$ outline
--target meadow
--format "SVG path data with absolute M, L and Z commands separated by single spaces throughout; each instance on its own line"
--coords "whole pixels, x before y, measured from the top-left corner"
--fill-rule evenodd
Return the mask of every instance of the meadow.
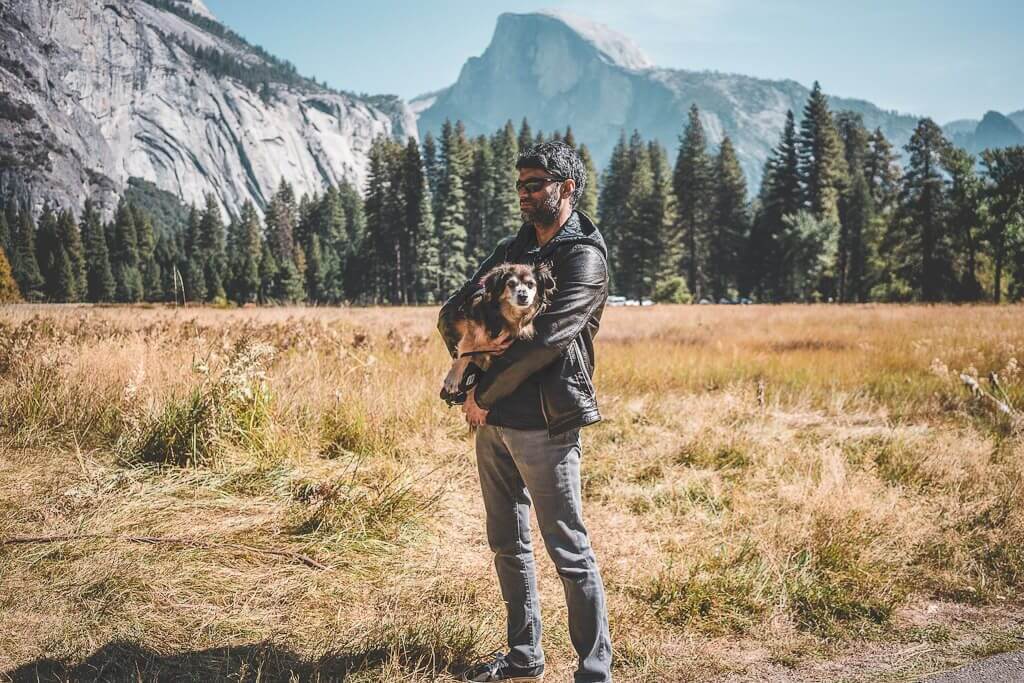
M 23 305 L 0 307 L 0 680 L 241 680 L 452 681 L 466 663 L 504 645 L 504 613 L 486 542 L 471 436 L 459 411 L 436 398 L 448 358 L 434 328 L 437 308 L 300 308 L 234 309 Z M 584 512 L 608 591 L 616 681 L 793 680 L 905 681 L 1020 645 L 1024 635 L 1024 307 L 794 306 L 664 306 L 608 309 L 598 338 L 596 383 L 604 421 L 583 431 Z M 538 557 L 549 681 L 570 681 L 574 662 L 560 583 L 548 558 Z

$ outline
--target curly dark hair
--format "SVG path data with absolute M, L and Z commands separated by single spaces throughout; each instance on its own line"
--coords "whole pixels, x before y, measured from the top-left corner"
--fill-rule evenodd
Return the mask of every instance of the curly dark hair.
M 571 197 L 571 202 L 574 208 L 582 196 L 587 180 L 587 173 L 580 157 L 576 150 L 564 142 L 556 140 L 539 144 L 519 154 L 516 165 L 516 169 L 533 168 L 540 169 L 554 176 L 563 179 L 571 179 L 575 181 L 575 189 Z

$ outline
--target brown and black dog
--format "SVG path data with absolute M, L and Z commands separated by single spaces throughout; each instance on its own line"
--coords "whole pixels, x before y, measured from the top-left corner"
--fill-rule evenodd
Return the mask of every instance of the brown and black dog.
M 444 381 L 441 397 L 453 404 L 464 401 L 464 393 L 475 384 L 475 378 L 465 383 L 468 368 L 474 364 L 484 371 L 489 366 L 493 355 L 500 353 L 514 339 L 531 339 L 534 334 L 533 320 L 548 306 L 555 288 L 555 282 L 547 265 L 534 266 L 506 263 L 492 268 L 480 281 L 484 288 L 470 297 L 457 314 L 453 322 L 459 336 L 456 357 Z

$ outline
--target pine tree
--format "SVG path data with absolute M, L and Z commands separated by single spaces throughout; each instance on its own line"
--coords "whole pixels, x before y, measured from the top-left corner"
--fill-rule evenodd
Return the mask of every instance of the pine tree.
M 481 263 L 495 246 L 486 241 L 491 232 L 489 224 L 495 192 L 493 174 L 493 154 L 492 149 L 486 137 L 481 136 L 473 141 L 470 152 L 472 160 L 466 183 L 467 210 L 466 225 L 466 258 L 468 264 Z
M 518 156 L 518 145 L 513 124 L 509 121 L 491 138 L 492 156 L 491 177 L 490 186 L 493 192 L 493 198 L 490 204 L 490 213 L 487 223 L 488 231 L 484 238 L 485 250 L 489 253 L 501 239 L 516 233 L 522 224 L 515 182 L 519 179 L 516 164 Z
M 868 152 L 864 162 L 864 174 L 875 206 L 878 212 L 884 213 L 891 209 L 898 195 L 900 179 L 900 171 L 897 161 L 897 155 L 893 152 L 891 142 L 890 144 L 879 127 L 869 137 Z
M 152 219 L 141 207 L 134 205 L 132 206 L 138 249 L 139 267 L 143 284 L 143 299 L 147 301 L 158 301 L 162 296 L 161 273 L 155 258 L 156 237 Z
M 531 148 L 535 144 L 533 135 L 527 119 L 523 117 L 518 135 L 518 148 L 520 152 L 525 152 Z
M 432 198 L 437 195 L 441 173 L 436 142 L 432 134 L 428 131 L 424 137 L 422 155 L 424 171 Z
M 294 192 L 290 184 L 283 177 L 276 191 L 268 205 L 266 215 L 267 241 L 275 258 L 279 263 L 285 260 L 291 259 L 294 251 L 294 232 L 298 216 Z
M 6 251 L 0 245 L 0 304 L 21 302 L 22 298 L 17 284 L 14 280 L 10 264 L 7 258 Z M 0 222 L 5 222 L 5 218 L 0 212 Z
M 313 233 L 309 239 L 309 247 L 306 253 L 306 284 L 307 300 L 311 303 L 326 303 L 325 284 L 325 274 L 323 264 L 323 257 L 320 242 L 320 235 Z
M 115 215 L 114 228 L 114 238 L 111 250 L 111 264 L 116 284 L 116 299 L 120 302 L 137 302 L 143 299 L 143 284 L 139 264 L 137 237 L 134 214 L 128 202 L 122 199 L 119 204 Z
M 91 200 L 86 200 L 82 221 L 86 276 L 86 300 L 93 302 L 104 302 L 113 301 L 116 295 L 116 284 L 113 275 L 105 233 L 100 217 Z
M 248 199 L 242 206 L 238 219 L 232 221 L 229 232 L 228 251 L 230 264 L 229 297 L 240 304 L 244 304 L 257 301 L 260 293 L 260 268 L 263 245 L 261 225 L 254 205 Z
M 202 252 L 201 233 L 201 216 L 197 208 L 193 205 L 190 209 L 184 242 L 183 259 L 181 272 L 184 283 L 184 297 L 190 301 L 205 301 L 207 297 L 207 289 L 205 277 L 205 256 Z
M 890 240 L 897 262 L 896 273 L 926 301 L 940 301 L 949 289 L 948 285 L 952 277 L 950 243 L 945 227 L 945 200 L 941 161 L 949 145 L 940 128 L 929 118 L 920 120 L 905 148 L 910 158 L 903 177 L 900 195 L 900 214 L 894 222 L 894 232 Z
M 726 136 L 723 140 L 714 163 L 714 196 L 711 215 L 711 225 L 708 255 L 709 261 L 711 293 L 714 300 L 735 297 L 738 291 L 740 271 L 744 245 L 748 242 L 749 222 L 747 211 L 746 182 L 730 139 Z
M 640 299 L 652 291 L 656 269 L 657 228 L 652 199 L 653 189 L 653 175 L 648 148 L 643 144 L 638 132 L 634 132 L 629 149 L 629 164 L 633 171 L 630 175 L 630 185 L 626 196 L 624 220 L 621 227 L 618 249 L 617 290 L 630 297 Z
M 838 294 L 840 302 L 866 302 L 875 278 L 871 271 L 877 238 L 873 230 L 875 214 L 874 200 L 862 168 L 858 168 L 853 174 L 840 202 L 842 258 L 837 255 L 837 269 L 840 275 Z
M 985 190 L 990 206 L 991 219 L 988 240 L 991 246 L 994 269 L 993 301 L 1000 304 L 1003 292 L 1003 273 L 1009 261 L 1013 269 L 1014 283 L 1011 293 L 1012 299 L 1024 298 L 1024 240 L 1019 233 L 1024 222 L 1024 146 L 985 150 L 981 155 L 987 181 Z
M 838 200 L 845 183 L 846 167 L 842 144 L 826 99 L 816 80 L 804 110 L 798 147 L 802 185 L 804 189 L 805 205 L 819 220 L 838 222 Z
M 320 237 L 322 254 L 321 258 L 323 271 L 322 296 L 324 300 L 334 304 L 341 301 L 345 298 L 344 271 L 350 246 L 346 226 L 346 218 L 338 187 L 330 186 L 321 199 L 317 208 L 317 233 Z
M 75 221 L 74 216 L 70 211 L 62 211 L 58 218 L 58 237 L 68 256 L 73 277 L 73 286 L 68 301 L 81 301 L 86 299 L 88 289 L 87 285 L 85 255 L 82 238 L 79 228 Z
M 753 222 L 748 250 L 746 283 L 741 283 L 741 291 L 753 294 L 762 300 L 771 301 L 782 301 L 789 297 L 792 290 L 784 284 L 790 280 L 787 270 L 789 260 L 783 238 L 789 232 L 784 222 L 785 218 L 794 216 L 801 209 L 802 195 L 795 123 L 792 112 L 788 111 L 784 128 L 779 143 L 765 164 L 759 200 L 759 209 Z
M 262 245 L 259 273 L 260 277 L 260 292 L 259 301 L 264 304 L 272 302 L 276 299 L 277 282 L 279 273 L 275 257 L 274 257 L 268 242 L 264 241 Z
M 54 302 L 64 301 L 68 293 L 58 283 L 58 278 L 62 278 L 65 274 L 60 272 L 63 262 L 61 245 L 57 232 L 57 217 L 49 203 L 45 203 L 40 215 L 35 238 L 36 260 L 43 278 L 43 295 L 46 300 Z
M 646 269 L 650 274 L 645 280 L 640 300 L 653 297 L 660 284 L 673 277 L 678 278 L 679 246 L 676 237 L 677 224 L 673 199 L 672 174 L 665 149 L 655 140 L 648 144 L 648 154 L 652 175 L 652 188 L 645 210 L 649 227 L 652 256 Z
M 404 211 L 403 240 L 405 273 L 403 280 L 404 289 L 403 298 L 408 304 L 431 300 L 431 291 L 424 287 L 437 275 L 438 257 L 431 205 L 432 201 L 425 167 L 418 146 L 413 138 L 409 138 L 401 156 L 401 192 Z
M 567 126 L 566 131 L 562 139 L 563 142 L 573 149 L 577 148 L 575 137 L 572 131 L 571 126 Z
M 298 215 L 294 192 L 290 184 L 282 178 L 277 190 L 271 199 L 266 214 L 267 241 L 276 267 L 276 280 L 270 295 L 273 299 L 291 303 L 302 299 L 304 287 L 304 274 L 296 260 L 296 255 L 302 251 L 296 248 L 294 236 Z
M 365 240 L 366 226 L 366 215 L 364 201 L 358 190 L 349 183 L 343 183 L 338 187 L 340 200 L 345 219 L 345 227 L 348 243 L 348 249 L 344 267 L 345 297 L 350 300 L 357 300 L 362 296 L 367 278 L 366 264 L 358 258 Z
M 608 263 L 609 279 L 613 293 L 617 292 L 616 285 L 618 279 L 620 234 L 623 230 L 626 217 L 626 201 L 628 196 L 632 172 L 630 165 L 629 147 L 623 130 L 614 148 L 602 179 L 599 195 L 598 211 L 602 234 L 605 239 L 609 254 Z
M 682 269 L 687 280 L 687 286 L 697 299 L 703 298 L 708 293 L 709 275 L 707 271 L 709 218 L 713 201 L 712 168 L 706 150 L 706 141 L 698 109 L 695 104 L 690 107 L 688 122 L 682 138 L 674 172 L 673 183 L 683 248 Z
M 587 175 L 587 182 L 582 195 L 576 207 L 591 218 L 597 218 L 599 190 L 598 174 L 589 150 L 585 144 L 579 144 L 578 151 L 582 163 Z
M 855 292 L 863 292 L 867 250 L 864 242 L 872 216 L 872 210 L 869 204 L 869 192 L 864 175 L 865 163 L 869 153 L 869 134 L 864 126 L 861 115 L 854 112 L 839 112 L 835 118 L 836 128 L 843 148 L 849 182 L 842 189 L 837 206 L 839 225 L 836 263 L 837 297 L 840 302 L 848 302 L 857 300 Z M 858 185 L 864 181 L 864 188 Z
M 206 193 L 205 198 L 205 206 L 199 224 L 198 263 L 203 270 L 207 301 L 212 301 L 225 298 L 225 292 L 223 284 L 223 274 L 225 270 L 225 238 L 223 222 L 221 216 L 219 204 L 212 193 Z
M 15 257 L 12 264 L 14 270 L 13 275 L 19 286 L 22 297 L 28 301 L 41 301 L 44 297 L 45 282 L 40 271 L 36 255 L 35 240 L 36 227 L 31 214 L 28 208 L 22 208 L 18 217 L 18 229 L 15 239 Z
M 446 121 L 442 129 L 442 152 L 444 163 L 444 174 L 441 184 L 439 202 L 438 232 L 440 248 L 440 284 L 439 299 L 446 299 L 461 286 L 467 276 L 469 267 L 465 254 L 466 237 L 466 201 L 465 178 L 469 164 L 467 144 L 457 128 Z
M 978 256 L 986 229 L 982 205 L 983 183 L 975 172 L 976 158 L 964 150 L 950 145 L 941 162 L 948 177 L 949 231 L 954 255 L 957 289 L 953 294 L 955 299 L 963 301 L 978 301 L 985 295 L 978 279 Z

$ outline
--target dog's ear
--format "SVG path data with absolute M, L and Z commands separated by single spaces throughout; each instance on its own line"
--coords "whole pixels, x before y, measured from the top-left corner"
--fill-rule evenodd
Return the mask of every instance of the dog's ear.
M 546 306 L 550 303 L 552 296 L 556 290 L 556 284 L 549 264 L 544 263 L 537 266 L 534 272 L 538 287 L 540 298 L 541 306 Z
M 497 301 L 507 281 L 507 275 L 510 271 L 510 266 L 507 264 L 502 264 L 489 271 L 484 277 L 482 282 L 485 292 L 485 299 L 489 301 Z

